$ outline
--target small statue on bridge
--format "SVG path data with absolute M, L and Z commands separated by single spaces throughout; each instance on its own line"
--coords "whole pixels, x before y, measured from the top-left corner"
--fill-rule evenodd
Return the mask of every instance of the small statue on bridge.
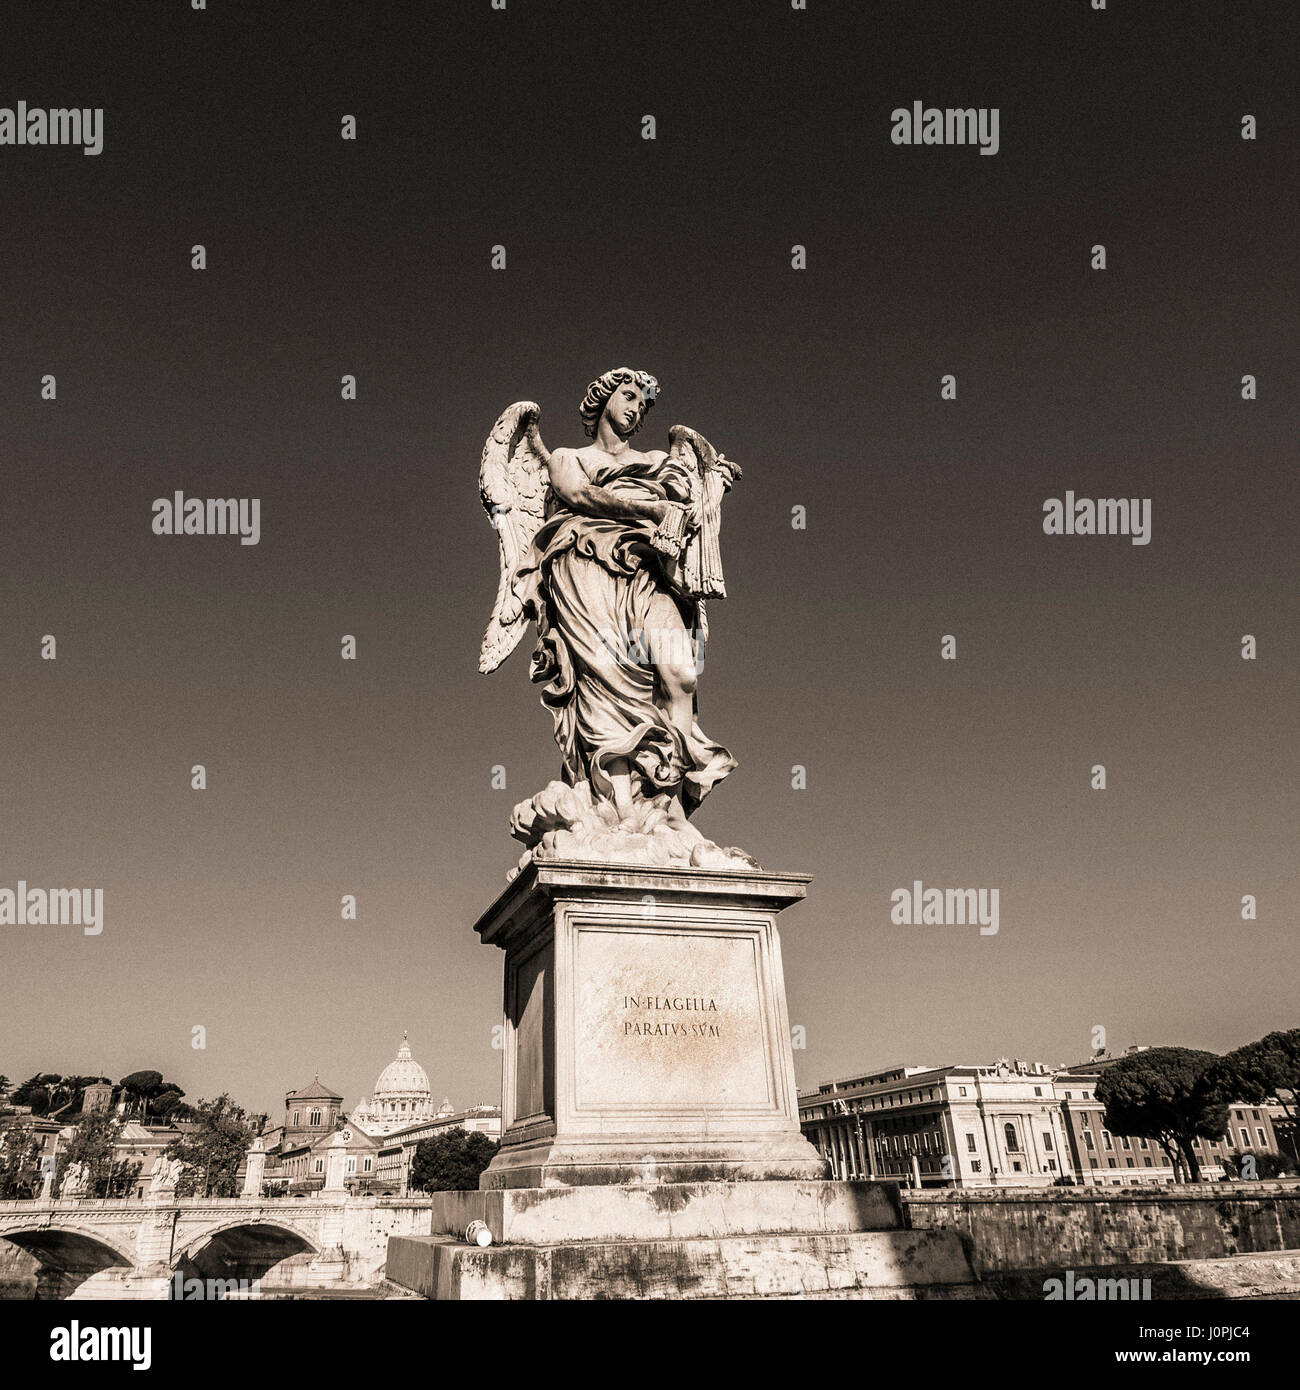
M 59 1192 L 60 1197 L 64 1199 L 78 1199 L 86 1196 L 87 1178 L 86 1164 L 75 1160 L 67 1166 L 62 1181 Z
M 149 1173 L 149 1197 L 169 1195 L 174 1193 L 184 1166 L 180 1159 L 168 1159 L 164 1153 L 159 1152 Z

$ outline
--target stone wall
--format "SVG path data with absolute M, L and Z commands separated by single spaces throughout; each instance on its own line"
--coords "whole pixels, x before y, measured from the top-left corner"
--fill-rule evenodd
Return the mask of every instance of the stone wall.
M 383 1276 L 390 1236 L 428 1235 L 431 1231 L 431 1202 L 427 1195 L 415 1198 L 366 1199 L 350 1203 L 344 1215 L 342 1244 L 347 1256 L 349 1279 L 371 1285 Z
M 41 1266 L 36 1258 L 6 1240 L 0 1239 L 0 1300 L 33 1299 L 35 1295 Z
M 1214 1258 L 1247 1253 L 1300 1250 L 1300 1183 L 1292 1182 L 1219 1183 L 1148 1188 L 999 1190 L 957 1189 L 902 1191 L 901 1196 L 906 1219 L 913 1229 L 956 1229 L 967 1243 L 973 1264 L 978 1273 L 1126 1265 Z

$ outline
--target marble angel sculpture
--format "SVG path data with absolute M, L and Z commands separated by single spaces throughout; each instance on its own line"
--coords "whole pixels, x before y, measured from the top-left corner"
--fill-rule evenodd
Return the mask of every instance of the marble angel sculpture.
M 503 411 L 483 446 L 480 496 L 499 538 L 501 570 L 496 604 L 483 639 L 479 670 L 491 673 L 513 652 L 531 622 L 537 631 L 531 673 L 553 718 L 564 778 L 515 808 L 511 830 L 533 855 L 732 868 L 754 865 L 742 850 L 718 848 L 689 823 L 693 811 L 736 764 L 728 750 L 705 734 L 696 719 L 696 691 L 707 635 L 706 600 L 726 597 L 718 542 L 722 497 L 742 472 L 695 431 L 679 424 L 669 431 L 669 449 L 640 452 L 630 444 L 659 395 L 658 381 L 646 372 L 619 366 L 590 383 L 579 411 L 590 445 L 549 451 L 540 438 L 538 404 L 521 400 Z

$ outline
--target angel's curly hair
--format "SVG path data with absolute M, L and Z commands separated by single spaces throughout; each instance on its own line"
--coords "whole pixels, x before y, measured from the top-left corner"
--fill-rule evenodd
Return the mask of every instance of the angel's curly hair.
M 653 406 L 659 390 L 659 384 L 656 378 L 647 372 L 625 367 L 618 367 L 608 371 L 590 383 L 579 409 L 585 434 L 593 439 L 606 403 L 618 387 L 626 383 L 632 383 L 641 389 L 645 398 L 645 415 Z

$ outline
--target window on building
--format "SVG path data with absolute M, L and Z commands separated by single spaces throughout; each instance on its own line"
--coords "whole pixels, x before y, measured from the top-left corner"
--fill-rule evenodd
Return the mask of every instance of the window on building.
M 972 1132 L 967 1132 L 965 1136 L 967 1153 L 973 1153 L 977 1152 L 977 1146 L 976 1135 Z
M 1250 1145 L 1249 1133 L 1247 1128 L 1241 1127 L 1239 1132 L 1243 1149 L 1248 1149 Z
M 1006 1122 L 1004 1126 L 1005 1142 L 1006 1149 L 1010 1153 L 1019 1151 L 1018 1140 L 1014 1126 L 1011 1122 Z
M 1134 1160 L 1132 1156 L 1126 1157 L 1126 1166 L 1130 1168 L 1134 1168 Z
M 1150 1156 L 1146 1156 L 1144 1159 L 1144 1164 L 1147 1168 L 1152 1166 L 1152 1160 Z
M 1108 1166 L 1112 1169 L 1116 1167 L 1116 1160 L 1113 1156 L 1108 1158 Z
M 1141 1138 L 1139 1142 L 1140 1148 L 1145 1151 L 1149 1147 L 1147 1138 Z
M 1260 1146 L 1265 1147 L 1267 1146 L 1267 1140 L 1264 1128 L 1261 1126 L 1256 1129 L 1257 1140 Z
M 1013 1161 L 1012 1167 L 1015 1172 L 1022 1172 L 1022 1165 L 1020 1161 Z
M 967 1097 L 967 1088 L 964 1086 L 959 1086 L 958 1090 L 961 1097 Z
M 1057 1169 L 1056 1160 L 1053 1158 L 1048 1158 L 1047 1163 L 1048 1169 L 1054 1173 Z
M 977 1173 L 982 1172 L 982 1160 L 976 1159 L 971 1162 L 971 1168 L 972 1172 Z
M 300 1124 L 300 1111 L 293 1111 L 292 1125 L 297 1126 Z
M 367 1156 L 364 1160 L 364 1171 L 369 1173 L 372 1169 L 372 1158 Z
M 1043 1145 L 1046 1152 L 1054 1152 L 1052 1136 L 1050 1132 L 1044 1131 L 1042 1134 Z
M 1129 1136 L 1122 1136 L 1122 1147 L 1126 1150 L 1131 1150 L 1131 1141 Z
M 1094 1150 L 1095 1146 L 1093 1134 L 1089 1131 L 1084 1131 L 1083 1136 L 1085 1146 L 1087 1150 Z
M 316 1158 L 314 1164 L 314 1171 L 320 1173 L 324 1171 L 324 1158 Z
M 1034 1086 L 1034 1094 L 1037 1098 L 1042 1096 L 1042 1088 L 1039 1086 Z
M 356 1170 L 356 1156 L 348 1156 L 346 1164 L 346 1171 L 351 1174 L 355 1174 Z
M 1113 1150 L 1113 1138 L 1109 1131 L 1103 1131 L 1104 1146 L 1106 1150 Z
M 321 1123 L 321 1111 L 318 1109 L 313 1109 L 310 1113 L 309 1122 L 311 1126 L 319 1126 Z

